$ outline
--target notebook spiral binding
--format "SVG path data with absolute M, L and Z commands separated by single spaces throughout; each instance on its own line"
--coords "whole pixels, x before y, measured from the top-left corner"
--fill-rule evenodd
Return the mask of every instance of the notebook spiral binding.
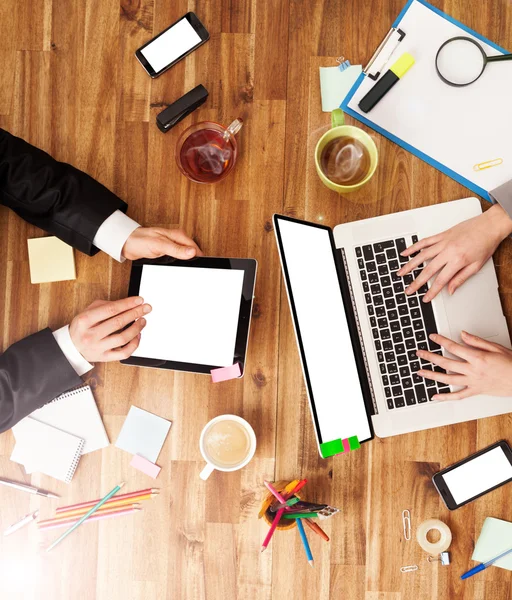
M 85 440 L 81 440 L 75 456 L 66 476 L 65 481 L 67 483 L 71 483 L 73 477 L 78 466 L 82 453 L 85 444 Z
M 351 301 L 353 306 L 356 323 L 357 328 L 366 372 L 372 399 L 372 403 L 374 408 L 375 414 L 378 414 L 378 409 L 375 397 L 375 394 L 370 372 L 367 355 L 363 339 L 361 326 L 356 304 L 352 283 L 348 267 L 345 250 L 342 247 L 341 252 L 349 289 Z
M 87 385 L 81 385 L 68 391 L 61 394 L 48 402 L 47 404 L 51 404 L 62 399 L 63 399 L 74 396 L 81 393 L 81 391 L 86 389 L 90 387 L 86 384 Z

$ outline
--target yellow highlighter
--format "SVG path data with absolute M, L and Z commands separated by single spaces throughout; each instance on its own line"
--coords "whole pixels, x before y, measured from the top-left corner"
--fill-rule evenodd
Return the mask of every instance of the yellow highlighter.
M 361 100 L 358 105 L 362 112 L 366 113 L 370 111 L 389 91 L 405 74 L 411 68 L 415 61 L 413 57 L 408 53 L 404 53 L 377 82 Z

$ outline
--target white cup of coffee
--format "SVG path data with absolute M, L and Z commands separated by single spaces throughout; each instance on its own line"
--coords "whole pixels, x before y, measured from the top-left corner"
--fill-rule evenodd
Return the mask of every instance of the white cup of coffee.
M 238 470 L 247 465 L 254 455 L 256 448 L 256 436 L 253 429 L 249 423 L 239 416 L 229 414 L 216 417 L 205 426 L 200 437 L 200 451 L 207 464 L 200 473 L 201 479 L 206 480 L 214 470 L 229 472 Z

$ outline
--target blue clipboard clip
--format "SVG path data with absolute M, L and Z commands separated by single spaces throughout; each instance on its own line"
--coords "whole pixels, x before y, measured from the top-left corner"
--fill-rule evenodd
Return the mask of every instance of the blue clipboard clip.
M 400 43 L 404 38 L 406 34 L 402 29 L 396 27 L 392 27 L 386 36 L 382 41 L 366 66 L 363 70 L 363 73 L 376 82 L 383 69 L 393 55 Z

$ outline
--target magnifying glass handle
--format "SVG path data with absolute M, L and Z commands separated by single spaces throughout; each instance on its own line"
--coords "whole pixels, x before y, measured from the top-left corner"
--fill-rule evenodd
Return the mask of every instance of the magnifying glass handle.
M 501 54 L 503 55 L 489 56 L 487 58 L 487 62 L 496 62 L 501 61 L 512 60 L 512 54 Z

